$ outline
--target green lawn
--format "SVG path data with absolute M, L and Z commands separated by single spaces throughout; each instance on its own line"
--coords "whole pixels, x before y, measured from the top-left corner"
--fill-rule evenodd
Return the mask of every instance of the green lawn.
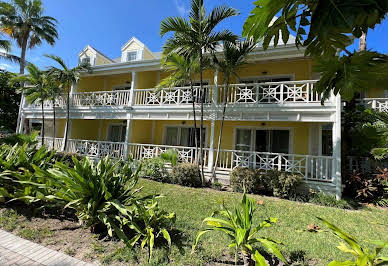
M 304 254 L 310 264 L 323 265 L 334 259 L 343 259 L 347 258 L 336 247 L 340 241 L 326 230 L 318 233 L 311 233 L 306 230 L 307 226 L 314 223 L 324 227 L 315 216 L 322 217 L 336 224 L 346 231 L 363 240 L 378 239 L 388 241 L 388 210 L 370 207 L 357 210 L 346 210 L 284 200 L 275 198 L 252 195 L 250 196 L 264 201 L 264 205 L 259 208 L 256 214 L 257 222 L 269 216 L 279 218 L 278 224 L 263 231 L 262 235 L 269 236 L 284 243 L 283 250 L 289 257 L 291 253 Z M 204 236 L 198 251 L 194 255 L 190 255 L 190 247 L 196 234 L 201 227 L 201 221 L 219 207 L 221 201 L 225 201 L 230 207 L 241 200 L 241 194 L 215 191 L 210 189 L 195 189 L 155 182 L 143 179 L 139 182 L 143 189 L 143 193 L 157 193 L 166 195 L 161 200 L 161 206 L 167 210 L 175 212 L 177 216 L 176 228 L 183 232 L 182 243 L 183 250 L 178 250 L 177 245 L 172 248 L 170 259 L 177 264 L 198 264 L 206 261 L 210 262 L 219 259 L 231 258 L 224 238 L 215 232 Z

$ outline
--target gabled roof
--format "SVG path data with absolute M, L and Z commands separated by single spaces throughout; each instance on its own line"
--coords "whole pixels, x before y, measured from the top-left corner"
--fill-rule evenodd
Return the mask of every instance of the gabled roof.
M 93 47 L 89 45 L 88 45 L 79 53 L 79 57 L 88 50 L 92 50 L 93 51 L 97 54 L 98 54 L 108 60 L 112 63 L 114 63 L 114 61 L 108 57 L 106 56 L 102 53 Z
M 132 37 L 127 43 L 122 46 L 121 51 L 123 51 L 129 47 L 127 46 L 131 46 L 129 45 L 134 42 L 139 45 L 142 49 L 147 50 L 150 54 L 154 56 L 152 52 L 145 44 L 140 41 L 135 37 Z

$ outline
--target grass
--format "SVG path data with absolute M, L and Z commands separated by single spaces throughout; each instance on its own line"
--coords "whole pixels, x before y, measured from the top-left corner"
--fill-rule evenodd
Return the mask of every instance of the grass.
M 268 217 L 279 217 L 279 224 L 261 231 L 261 236 L 267 236 L 283 242 L 282 250 L 289 259 L 297 263 L 292 265 L 325 265 L 333 259 L 341 260 L 349 258 L 336 248 L 339 242 L 319 221 L 316 216 L 324 218 L 334 223 L 361 240 L 383 240 L 388 241 L 388 210 L 374 207 L 364 207 L 357 210 L 349 210 L 254 195 L 249 196 L 263 202 L 256 213 L 255 220 L 259 221 Z M 177 219 L 172 237 L 173 244 L 170 251 L 165 247 L 155 248 L 151 265 L 212 265 L 218 262 L 233 264 L 233 252 L 226 247 L 227 240 L 223 235 L 212 233 L 204 235 L 195 253 L 191 254 L 191 246 L 196 235 L 201 228 L 202 220 L 218 208 L 221 202 L 225 201 L 226 205 L 232 206 L 240 201 L 242 194 L 218 191 L 210 189 L 195 189 L 141 179 L 138 185 L 143 187 L 141 194 L 146 195 L 153 193 L 166 195 L 160 201 L 161 207 L 167 211 L 176 213 Z M 59 219 L 57 215 L 46 217 L 29 216 L 3 205 L 0 209 L 0 228 L 14 233 L 23 237 L 43 244 L 83 260 L 93 262 L 98 261 L 106 265 L 147 265 L 147 251 L 137 247 L 130 249 L 121 242 L 90 234 L 89 228 L 79 227 L 76 220 Z M 316 233 L 308 232 L 307 227 L 312 224 L 317 224 L 323 229 Z
M 250 195 L 255 199 L 264 201 L 264 205 L 259 208 L 255 217 L 259 221 L 268 217 L 275 217 L 279 218 L 278 224 L 262 231 L 262 235 L 270 237 L 283 242 L 283 251 L 290 257 L 298 257 L 298 260 L 309 260 L 310 264 L 323 265 L 334 259 L 344 259 L 348 258 L 336 248 L 339 242 L 337 238 L 325 230 L 318 233 L 311 233 L 306 230 L 308 225 L 316 224 L 325 229 L 316 217 L 322 217 L 334 223 L 361 240 L 373 240 L 378 239 L 388 241 L 388 210 L 379 208 L 367 207 L 357 210 L 347 210 L 285 200 L 275 198 Z M 199 264 L 205 262 L 213 262 L 219 258 L 230 258 L 230 252 L 225 244 L 225 239 L 222 235 L 216 234 L 205 235 L 198 250 L 194 255 L 190 253 L 191 245 L 197 233 L 201 227 L 202 220 L 216 210 L 223 200 L 229 207 L 241 201 L 241 193 L 224 192 L 207 189 L 195 189 L 155 182 L 143 179 L 139 182 L 143 189 L 143 194 L 154 193 L 167 195 L 161 201 L 161 206 L 167 210 L 175 212 L 177 216 L 176 228 L 183 233 L 181 247 L 174 245 L 171 251 L 170 258 L 171 262 L 178 264 Z

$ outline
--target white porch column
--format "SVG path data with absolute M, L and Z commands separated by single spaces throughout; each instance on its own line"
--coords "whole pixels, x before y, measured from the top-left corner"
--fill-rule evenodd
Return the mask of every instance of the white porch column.
M 334 120 L 332 132 L 333 132 L 332 136 L 333 146 L 333 159 L 334 157 L 332 168 L 333 168 L 333 172 L 332 172 L 336 188 L 336 192 L 335 192 L 337 200 L 338 199 L 340 199 L 342 195 L 342 190 L 341 167 L 341 96 L 338 94 L 335 99 L 336 106 L 336 110 L 334 118 L 336 118 Z
M 26 101 L 24 93 L 22 93 L 21 99 L 19 107 L 17 122 L 17 124 L 16 133 L 17 133 L 21 134 L 23 131 L 24 118 L 23 115 L 23 110 L 25 106 Z
M 212 119 L 211 122 L 211 127 L 209 147 L 208 162 L 208 170 L 211 171 L 213 170 L 214 165 L 214 146 L 215 128 L 215 119 Z
M 129 117 L 127 118 L 126 129 L 125 141 L 124 150 L 124 158 L 127 159 L 129 155 L 129 151 L 128 146 L 131 140 L 131 133 L 132 125 L 132 121 L 131 117 Z
M 132 72 L 131 88 L 130 93 L 129 105 L 132 106 L 135 104 L 135 91 L 137 87 L 137 79 L 138 77 L 137 72 Z
M 71 139 L 72 123 L 71 116 L 71 109 L 70 111 L 69 114 L 68 129 L 65 125 L 65 127 L 62 144 L 61 151 L 65 151 L 65 136 L 68 135 L 68 139 Z M 73 83 L 70 89 L 69 98 L 70 104 L 69 102 L 70 109 L 72 108 L 72 103 L 73 95 L 76 91 L 77 93 L 77 83 Z M 69 149 L 69 145 L 68 144 L 67 149 Z
M 218 68 L 215 68 L 214 77 L 214 86 L 212 96 L 212 100 L 213 104 L 217 104 L 218 102 L 218 72 L 219 74 Z

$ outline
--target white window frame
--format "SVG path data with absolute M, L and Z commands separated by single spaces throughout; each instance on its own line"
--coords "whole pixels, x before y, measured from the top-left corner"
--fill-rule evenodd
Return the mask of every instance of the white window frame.
M 114 142 L 115 141 L 111 140 L 111 128 L 114 126 L 120 126 L 123 128 L 121 129 L 125 131 L 125 134 L 127 134 L 126 129 L 126 124 L 120 123 L 109 123 L 108 125 L 106 137 L 107 139 L 106 141 L 110 142 Z M 125 141 L 126 140 L 122 141 L 125 142 Z M 121 131 L 120 133 L 122 133 Z
M 167 139 L 167 129 L 170 128 L 178 128 L 178 143 L 180 143 L 181 137 L 181 128 L 194 128 L 194 125 L 187 125 L 179 124 L 176 124 L 172 125 L 164 125 L 163 134 L 163 145 L 168 145 L 166 144 L 165 144 Z M 204 148 L 208 148 L 208 125 L 204 125 L 205 133 L 205 135 Z M 199 129 L 199 127 L 196 128 Z M 186 146 L 181 146 L 184 147 Z
M 127 51 L 126 54 L 126 60 L 127 62 L 131 62 L 139 60 L 139 51 L 137 50 L 133 51 Z M 135 59 L 133 60 L 129 60 L 130 53 L 131 54 L 135 54 Z
M 294 132 L 295 128 L 293 127 L 270 127 L 240 126 L 236 126 L 235 128 L 234 126 L 233 139 L 233 150 L 237 150 L 236 144 L 237 130 L 241 129 L 242 130 L 251 130 L 251 143 L 250 151 L 253 152 L 256 145 L 256 141 L 255 136 L 252 132 L 258 130 L 263 130 L 267 131 L 272 130 L 288 130 L 289 132 L 289 143 L 288 154 L 293 154 L 294 148 Z

